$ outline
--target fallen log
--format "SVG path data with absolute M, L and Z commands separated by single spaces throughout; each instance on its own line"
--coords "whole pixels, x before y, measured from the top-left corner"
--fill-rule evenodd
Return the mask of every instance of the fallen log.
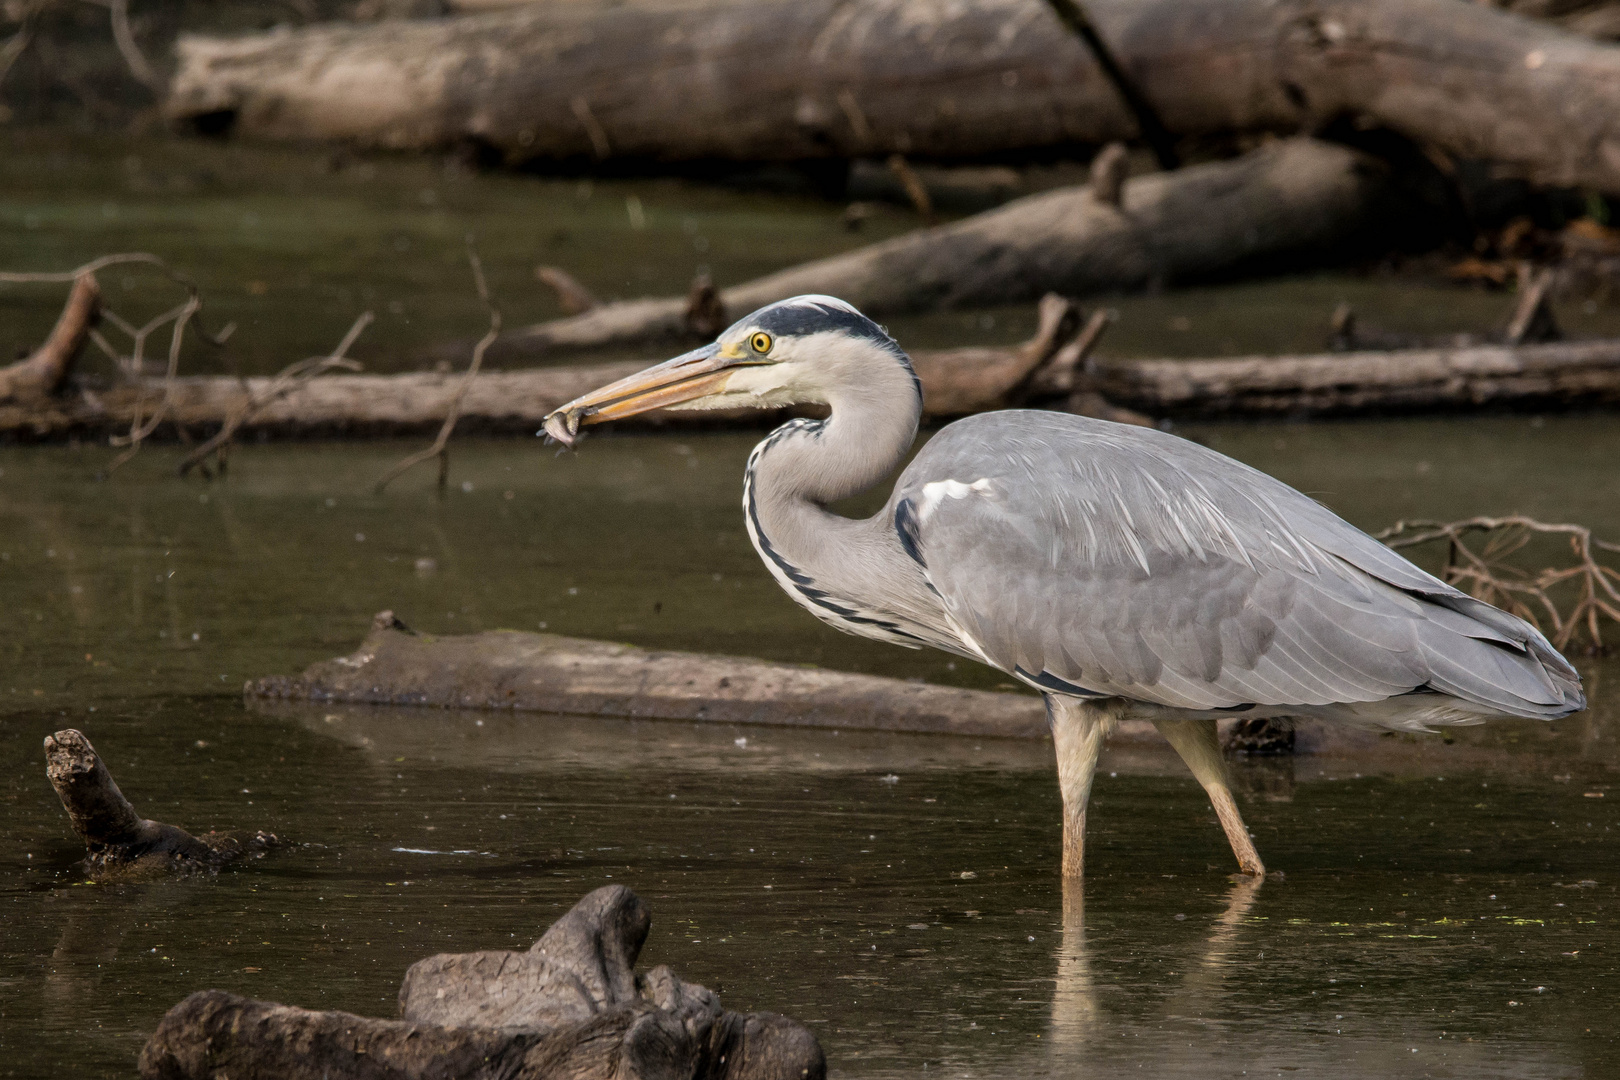
M 46 737 L 44 742 L 48 777 L 62 802 L 74 830 L 85 843 L 88 853 L 82 868 L 94 880 L 146 878 L 174 873 L 211 872 L 247 854 L 260 854 L 280 843 L 276 836 L 261 831 L 245 842 L 213 831 L 197 837 L 176 826 L 141 818 L 121 791 L 87 738 L 76 729 L 64 729 Z
M 1516 346 L 1486 346 L 1190 360 L 1097 359 L 1070 373 L 1069 394 L 1060 381 L 1045 379 L 1066 355 L 1066 346 L 1035 362 L 1031 348 L 947 350 L 914 354 L 929 419 L 937 420 L 1023 403 L 1041 403 L 1115 421 L 1142 422 L 1145 417 L 1220 419 L 1613 407 L 1620 404 L 1620 340 Z M 461 381 L 458 374 L 421 373 L 401 375 L 335 375 L 312 379 L 277 397 L 271 378 L 180 377 L 170 384 L 156 378 L 112 390 L 43 399 L 35 404 L 0 403 L 0 442 L 98 436 L 127 430 L 133 417 L 148 416 L 167 392 L 171 403 L 160 435 L 217 428 L 239 413 L 244 400 L 274 398 L 241 424 L 238 434 L 292 437 L 361 437 L 430 432 L 439 428 Z M 633 362 L 481 373 L 471 382 L 460 412 L 464 429 L 490 433 L 533 434 L 551 409 L 647 366 Z M 759 426 L 781 421 L 781 412 L 657 412 L 631 422 L 648 425 Z
M 834 728 L 842 727 L 1009 737 L 1045 737 L 1047 726 L 1042 702 L 1034 696 L 988 693 L 741 658 L 640 649 L 624 645 L 538 633 L 499 631 L 443 638 L 412 633 L 389 612 L 381 612 L 361 646 L 351 655 L 314 664 L 299 677 L 272 676 L 248 682 L 244 692 L 252 698 L 519 710 L 603 716 Z
M 775 1013 L 731 1013 L 703 986 L 684 982 L 663 965 L 639 977 L 632 971 L 650 927 L 650 914 L 634 892 L 619 884 L 590 892 L 526 952 L 491 951 L 433 956 L 410 967 L 400 991 L 401 1020 L 380 1020 L 342 1012 L 314 1011 L 240 997 L 221 990 L 196 992 L 168 1011 L 139 1056 L 143 1080 L 426 1080 L 449 1076 L 484 1080 L 824 1080 L 826 1069 L 821 1047 L 808 1028 Z
M 1243 357 L 1227 359 L 1095 361 L 1090 371 L 1096 388 L 1108 401 L 1157 416 L 1189 418 L 1340 416 L 1345 415 L 1464 411 L 1497 408 L 1590 408 L 1620 406 L 1620 340 L 1605 340 L 1517 346 L 1497 345 L 1284 357 Z
M 230 423 L 238 434 L 327 435 L 357 436 L 414 433 L 440 428 L 462 384 L 462 374 L 428 372 L 386 376 L 329 374 L 307 379 L 210 377 L 150 378 L 97 391 L 87 390 L 0 403 L 0 439 L 29 440 L 98 435 L 127 430 L 133 421 L 149 417 L 166 401 L 163 431 L 219 429 Z M 1055 296 L 1042 302 L 1036 334 L 1021 346 L 919 351 L 912 356 L 932 418 L 952 417 L 1006 406 L 1031 397 L 1060 398 L 1071 386 L 1063 381 L 1095 336 L 1075 349 L 1080 320 L 1076 306 Z M 645 363 L 631 362 L 480 373 L 471 380 L 458 408 L 463 429 L 534 433 L 548 412 L 582 394 L 639 370 Z M 768 422 L 780 413 L 672 413 L 654 414 L 652 424 L 685 423 Z
M 474 144 L 508 160 L 780 161 L 887 156 L 955 158 L 1057 150 L 1136 137 L 1136 122 L 1085 46 L 1042 4 L 1021 0 L 841 2 L 837 0 L 717 0 L 679 4 L 584 0 L 448 19 L 364 25 L 327 24 L 235 38 L 183 36 L 165 107 L 170 116 L 260 137 L 343 140 L 398 149 Z M 1496 161 L 1538 183 L 1620 192 L 1620 50 L 1549 24 L 1450 0 L 1087 0 L 1090 19 L 1173 135 L 1196 136 L 1241 131 L 1308 132 L 1345 117 L 1390 129 L 1445 156 Z
M 245 692 L 252 708 L 345 743 L 380 765 L 425 755 L 470 768 L 485 767 L 493 754 L 524 769 L 577 768 L 581 761 L 637 762 L 637 755 L 656 745 L 660 768 L 676 758 L 690 769 L 898 769 L 951 759 L 1020 771 L 1040 761 L 1016 746 L 1051 741 L 1041 701 L 1030 694 L 972 691 L 725 656 L 651 650 L 555 635 L 500 631 L 454 636 L 412 635 L 385 611 L 353 654 L 312 665 L 298 678 L 271 677 L 248 682 Z M 1408 775 L 1432 775 L 1452 769 L 1522 767 L 1566 771 L 1572 756 L 1611 753 L 1580 724 L 1602 724 L 1585 713 L 1576 727 L 1520 723 L 1509 746 L 1499 741 L 1500 725 L 1453 730 L 1435 738 L 1302 720 L 1257 730 L 1237 715 L 1219 724 L 1228 752 L 1244 757 L 1291 748 L 1325 774 L 1343 773 L 1346 763 Z M 1148 720 L 1126 719 L 1109 735 L 1109 753 L 1161 775 L 1184 775 L 1184 767 Z M 893 733 L 966 737 L 963 747 L 896 743 Z M 655 738 L 631 720 L 683 721 Z M 469 712 L 504 713 L 474 727 Z M 737 724 L 777 728 L 776 735 L 738 730 Z M 764 747 L 765 763 L 748 764 L 746 754 Z M 1004 746 L 985 745 L 985 737 L 1011 740 Z M 815 736 L 841 734 L 829 744 Z
M 957 222 L 920 231 L 784 270 L 720 292 L 723 308 L 732 318 L 793 295 L 819 293 L 839 296 L 873 317 L 936 308 L 1028 302 L 1047 292 L 1078 296 L 1272 269 L 1384 250 L 1403 231 L 1422 231 L 1417 206 L 1401 193 L 1386 165 L 1344 147 L 1308 139 L 1289 139 L 1268 145 L 1237 159 L 1140 177 L 1097 200 L 1089 187 L 1072 187 L 1030 196 Z M 513 331 L 496 344 L 496 355 L 513 356 L 688 335 L 686 298 L 671 297 L 602 304 L 580 314 Z

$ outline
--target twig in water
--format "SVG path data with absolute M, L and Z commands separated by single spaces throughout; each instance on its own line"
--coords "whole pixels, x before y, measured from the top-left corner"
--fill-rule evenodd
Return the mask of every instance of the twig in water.
M 467 254 L 479 297 L 489 315 L 489 328 L 474 347 L 470 363 L 451 401 L 447 415 L 432 446 L 403 459 L 379 479 L 375 486 L 376 493 L 380 494 L 390 482 L 414 466 L 435 456 L 439 458 L 438 486 L 442 493 L 448 481 L 448 440 L 458 420 L 463 401 L 480 368 L 486 351 L 499 335 L 502 320 L 500 310 L 492 302 L 480 259 L 470 236 L 467 241 Z
M 142 443 L 158 426 L 166 416 L 173 400 L 174 381 L 178 373 L 178 364 L 186 326 L 191 320 L 201 304 L 200 297 L 192 296 L 172 312 L 173 321 L 167 366 L 164 378 L 163 397 L 150 419 L 142 423 L 139 404 L 131 422 L 131 430 L 129 436 L 112 436 L 108 442 L 114 446 L 127 446 L 125 452 L 114 459 L 107 469 L 109 473 L 124 464 L 138 452 Z M 154 328 L 162 322 L 156 321 L 147 327 Z M 171 313 L 166 313 L 160 320 L 167 320 Z
M 1590 529 L 1580 525 L 1546 523 L 1521 515 L 1498 517 L 1477 517 L 1446 523 L 1425 520 L 1401 521 L 1375 536 L 1394 549 L 1444 540 L 1449 547 L 1441 579 L 1542 627 L 1541 616 L 1550 624 L 1553 646 L 1564 650 L 1579 630 L 1585 630 L 1590 654 L 1606 652 L 1599 628 L 1603 616 L 1620 623 L 1620 570 L 1598 563 L 1593 550 L 1620 552 L 1620 545 L 1592 538 Z M 1573 566 L 1551 567 L 1532 572 L 1508 564 L 1503 560 L 1526 545 L 1534 534 L 1566 535 L 1576 562 Z M 1465 535 L 1484 533 L 1484 542 L 1477 551 L 1467 545 Z M 1553 591 L 1561 592 L 1568 610 L 1563 612 Z
M 346 354 L 366 327 L 374 320 L 374 313 L 368 310 L 358 317 L 333 352 L 326 356 L 306 358 L 289 365 L 280 371 L 260 394 L 248 394 L 240 406 L 232 410 L 217 433 L 188 454 L 178 466 L 179 475 L 184 476 L 194 467 L 201 465 L 211 453 L 217 455 L 217 467 L 222 474 L 225 470 L 227 448 L 239 427 L 264 407 L 299 389 L 313 379 L 332 370 L 360 371 L 360 363 L 346 358 Z

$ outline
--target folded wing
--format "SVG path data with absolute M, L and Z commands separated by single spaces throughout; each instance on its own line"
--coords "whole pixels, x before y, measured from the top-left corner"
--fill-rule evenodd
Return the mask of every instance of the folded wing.
M 1421 690 L 1451 695 L 1485 712 L 1549 718 L 1584 707 L 1577 674 L 1533 626 L 1441 583 L 1296 490 L 1220 454 L 1161 433 L 1048 412 L 990 413 L 952 425 L 936 436 L 901 477 L 893 499 L 894 518 L 956 627 L 989 662 L 1046 689 L 1120 696 L 1187 709 L 1373 702 Z

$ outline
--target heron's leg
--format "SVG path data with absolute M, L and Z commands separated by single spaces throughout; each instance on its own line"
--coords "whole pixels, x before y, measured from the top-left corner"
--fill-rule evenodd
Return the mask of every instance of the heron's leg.
M 1179 720 L 1157 719 L 1153 723 L 1180 755 L 1207 793 L 1243 873 L 1264 876 L 1264 867 L 1232 796 L 1222 753 L 1218 742 L 1216 721 L 1212 719 L 1193 719 Z
M 1045 700 L 1054 740 L 1064 815 L 1063 828 L 1062 874 L 1065 879 L 1080 879 L 1083 875 L 1084 836 L 1087 804 L 1096 767 L 1104 739 L 1112 726 L 1113 716 L 1106 709 L 1076 698 L 1047 694 Z

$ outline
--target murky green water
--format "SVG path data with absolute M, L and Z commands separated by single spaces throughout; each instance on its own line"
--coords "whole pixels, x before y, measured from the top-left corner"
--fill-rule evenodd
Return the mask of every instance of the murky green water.
M 749 548 L 738 508 L 742 464 L 757 433 L 598 438 L 561 458 L 530 441 L 458 441 L 444 499 L 427 468 L 376 497 L 371 482 L 414 443 L 244 446 L 223 483 L 176 480 L 177 448 L 152 446 L 105 482 L 105 448 L 9 448 L 0 454 L 0 571 L 7 615 L 0 645 L 0 1076 L 124 1076 L 161 1013 L 191 990 L 214 986 L 302 1005 L 390 1015 L 402 971 L 429 952 L 525 944 L 588 889 L 614 880 L 639 890 L 655 916 L 644 964 L 669 963 L 737 1008 L 782 1010 L 815 1026 L 838 1076 L 1613 1076 L 1620 1068 L 1613 1018 L 1619 1005 L 1620 662 L 1580 660 L 1595 707 L 1557 725 L 1505 724 L 1370 757 L 1240 765 L 1246 813 L 1269 865 L 1287 874 L 1252 891 L 1227 881 L 1230 857 L 1203 796 L 1172 758 L 1142 747 L 1118 747 L 1098 785 L 1084 904 L 1058 884 L 1058 789 L 1044 744 L 402 710 L 244 707 L 241 682 L 350 650 L 379 608 L 436 633 L 511 627 L 774 658 L 994 689 L 997 673 L 838 635 L 782 597 Z M 161 249 L 201 275 L 242 330 L 243 368 L 260 371 L 330 343 L 362 302 L 405 307 L 361 355 L 383 370 L 414 343 L 471 332 L 481 323 L 460 266 L 460 234 L 476 225 L 497 283 L 521 318 L 548 313 L 527 275 L 554 222 L 579 215 L 567 243 L 604 292 L 642 290 L 622 264 L 650 265 L 649 290 L 682 286 L 705 236 L 722 281 L 853 242 L 825 203 L 668 184 L 607 185 L 444 174 L 438 166 L 379 158 L 329 171 L 321 159 L 235 147 L 62 145 L 7 138 L 59 172 L 2 164 L 0 263 L 56 267 L 116 246 Z M 1620 535 L 1620 428 L 1610 416 L 1193 427 L 1184 432 L 1284 478 L 1367 528 L 1402 517 L 1520 511 Z M 85 729 L 142 812 L 192 828 L 273 829 L 298 845 L 212 879 L 97 888 L 76 881 L 74 844 L 44 775 L 40 739 L 63 725 Z M 1300 335 L 1341 296 L 1436 328 L 1476 328 L 1504 299 L 1335 277 L 1120 300 L 1119 348 L 1243 351 Z M 896 325 L 910 344 L 1016 338 L 1027 312 L 939 316 Z M 14 288 L 0 295 L 19 342 L 47 327 L 56 305 Z M 647 229 L 627 225 L 628 194 L 642 199 Z M 708 205 L 698 233 L 682 221 Z

